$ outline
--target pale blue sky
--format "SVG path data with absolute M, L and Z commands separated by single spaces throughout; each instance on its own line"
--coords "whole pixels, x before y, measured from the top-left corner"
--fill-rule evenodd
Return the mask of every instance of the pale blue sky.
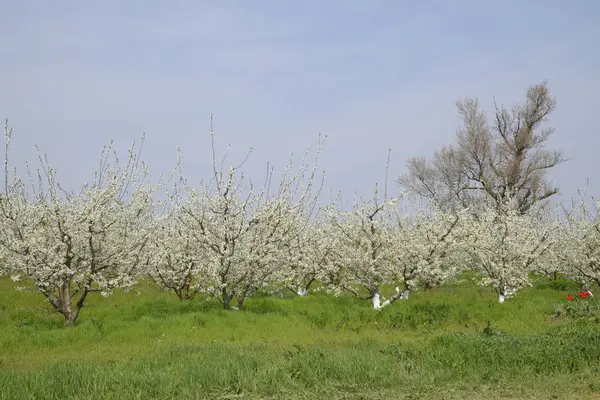
M 465 97 L 478 97 L 487 108 L 495 98 L 505 105 L 521 100 L 528 85 L 547 80 L 559 103 L 550 123 L 558 129 L 551 143 L 573 159 L 551 173 L 568 198 L 590 178 L 592 194 L 600 196 L 600 134 L 595 116 L 600 109 L 600 2 L 591 0 L 419 1 L 169 1 L 64 1 L 0 0 L 0 117 L 7 117 L 15 132 L 11 163 L 22 169 L 24 160 L 35 160 L 34 144 L 39 144 L 59 172 L 59 179 L 72 188 L 91 179 L 102 146 L 114 139 L 121 151 L 146 131 L 145 158 L 156 172 L 168 172 L 176 161 L 176 145 L 183 148 L 185 172 L 192 181 L 210 174 L 209 114 L 213 111 L 219 150 L 233 143 L 232 164 L 251 146 L 256 149 L 245 167 L 250 176 L 260 180 L 267 160 L 282 170 L 290 153 L 301 153 L 321 132 L 329 134 L 320 165 L 327 171 L 327 182 L 350 198 L 353 191 L 368 196 L 375 182 L 383 182 L 388 147 L 392 149 L 390 181 L 403 171 L 408 156 L 432 154 L 439 146 L 452 142 L 459 123 L 454 102 Z

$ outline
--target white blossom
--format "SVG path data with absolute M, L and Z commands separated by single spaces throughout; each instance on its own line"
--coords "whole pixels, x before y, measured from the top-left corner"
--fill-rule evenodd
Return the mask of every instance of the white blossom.
M 105 148 L 101 158 L 101 167 L 96 176 L 94 184 L 84 186 L 79 193 L 68 193 L 62 190 L 56 179 L 56 171 L 40 156 L 42 172 L 38 172 L 38 189 L 31 193 L 26 192 L 23 182 L 14 182 L 10 192 L 1 199 L 1 223 L 5 228 L 0 235 L 0 244 L 3 254 L 9 254 L 11 269 L 15 276 L 25 275 L 63 317 L 67 326 L 74 323 L 90 292 L 100 292 L 104 295 L 110 294 L 113 288 L 132 286 L 135 282 L 135 271 L 140 261 L 140 256 L 148 240 L 148 234 L 152 221 L 153 189 L 144 183 L 146 169 L 131 148 L 128 163 L 122 168 L 116 159 L 113 166 L 107 162 L 112 148 Z
M 546 223 L 534 213 L 522 215 L 513 207 L 491 207 L 476 216 L 472 215 L 466 219 L 462 226 L 465 231 L 465 239 L 462 243 L 464 251 L 468 254 L 470 259 L 469 263 L 480 275 L 475 279 L 483 286 L 491 285 L 497 291 L 499 303 L 503 303 L 505 299 L 514 296 L 518 290 L 531 285 L 530 274 L 540 270 L 543 257 L 552 247 L 554 243 L 552 234 L 559 226 L 554 223 Z

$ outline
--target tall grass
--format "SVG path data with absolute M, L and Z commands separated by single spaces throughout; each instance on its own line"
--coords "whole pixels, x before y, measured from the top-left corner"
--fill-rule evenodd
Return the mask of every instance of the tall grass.
M 544 282 L 499 306 L 493 292 L 466 284 L 445 286 L 434 290 L 415 292 L 409 301 L 398 302 L 381 312 L 372 311 L 369 303 L 349 297 L 334 298 L 319 293 L 308 297 L 257 297 L 249 300 L 245 311 L 223 311 L 218 303 L 202 298 L 183 302 L 144 283 L 130 293 L 117 292 L 110 298 L 94 297 L 82 312 L 79 323 L 73 328 L 63 328 L 61 320 L 37 294 L 14 291 L 10 281 L 0 278 L 0 399 L 149 399 L 248 398 L 466 398 L 600 398 L 600 325 L 590 320 L 573 321 L 556 316 L 554 311 L 572 285 Z

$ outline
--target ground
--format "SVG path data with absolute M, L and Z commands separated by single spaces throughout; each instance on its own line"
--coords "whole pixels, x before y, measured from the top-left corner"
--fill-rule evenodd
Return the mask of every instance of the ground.
M 324 399 L 600 399 L 600 323 L 592 318 L 571 319 L 555 313 L 568 294 L 578 291 L 574 283 L 543 280 L 500 305 L 493 291 L 464 283 L 411 293 L 409 301 L 398 301 L 380 313 L 372 309 L 370 302 L 346 296 L 338 298 L 319 293 L 303 297 L 259 297 L 248 300 L 244 311 L 223 311 L 217 301 L 200 298 L 183 302 L 145 282 L 128 293 L 117 291 L 111 297 L 91 296 L 75 327 L 63 328 L 61 318 L 38 293 L 13 291 L 14 282 L 0 277 L 0 399 L 210 399 L 225 398 Z

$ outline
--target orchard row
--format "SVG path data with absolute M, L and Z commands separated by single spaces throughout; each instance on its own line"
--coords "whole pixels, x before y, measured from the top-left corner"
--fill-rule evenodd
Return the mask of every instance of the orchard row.
M 357 202 L 351 210 L 343 210 L 335 200 L 329 203 L 320 202 L 323 180 L 319 180 L 316 163 L 309 167 L 305 159 L 296 171 L 290 165 L 280 182 L 274 185 L 272 170 L 261 188 L 256 188 L 235 168 L 219 170 L 213 154 L 214 176 L 210 181 L 191 188 L 176 168 L 175 173 L 155 186 L 147 181 L 147 166 L 132 147 L 127 164 L 122 166 L 107 147 L 94 181 L 77 193 L 64 192 L 55 179 L 55 172 L 41 157 L 42 168 L 27 181 L 10 174 L 5 162 L 5 194 L 0 197 L 0 274 L 31 283 L 65 319 L 65 325 L 73 325 L 90 292 L 108 296 L 114 288 L 130 288 L 141 278 L 150 278 L 182 299 L 192 299 L 198 294 L 216 297 L 226 309 L 242 309 L 245 300 L 258 292 L 272 292 L 289 289 L 304 297 L 312 290 L 325 290 L 335 295 L 349 293 L 372 302 L 374 309 L 382 309 L 397 300 L 406 300 L 412 290 L 440 285 L 470 269 L 478 283 L 495 288 L 500 304 L 531 283 L 531 275 L 559 272 L 587 286 L 600 283 L 600 217 L 581 203 L 560 214 L 541 206 L 520 213 L 508 193 L 502 203 L 443 209 L 419 204 L 402 195 L 390 198 L 376 188 L 370 200 Z M 382 293 L 382 287 L 396 287 L 392 293 Z M 6 131 L 7 150 L 11 135 Z

